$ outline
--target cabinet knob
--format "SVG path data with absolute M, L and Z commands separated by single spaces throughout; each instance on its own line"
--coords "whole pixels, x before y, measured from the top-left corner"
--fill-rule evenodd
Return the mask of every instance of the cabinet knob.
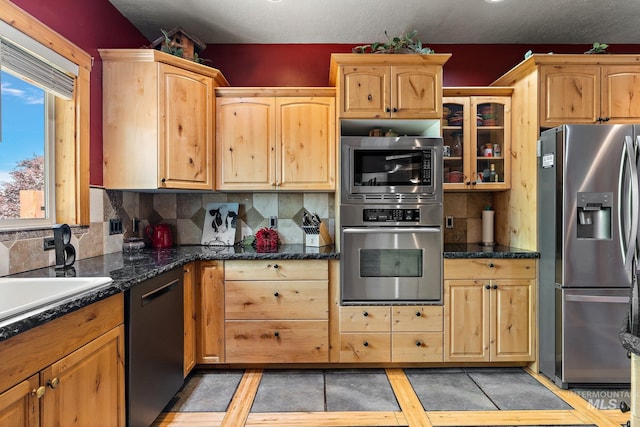
M 418 317 L 422 316 L 421 315 L 421 312 L 419 311 L 417 311 L 415 315 Z
M 166 178 L 162 177 L 164 178 L 161 178 L 161 182 L 164 183 L 166 182 Z
M 485 289 L 489 290 L 491 288 L 490 285 L 485 285 Z
M 610 117 L 605 117 L 607 118 L 603 118 L 602 121 L 604 122 L 608 122 L 610 119 Z
M 388 106 L 386 109 L 385 107 L 385 112 L 389 113 L 390 111 L 391 113 L 391 110 Z
M 50 388 L 54 389 L 58 387 L 60 381 L 58 377 L 54 377 L 54 378 L 48 381 L 47 384 Z
M 372 96 L 370 93 L 367 98 L 370 102 L 371 101 L 373 97 Z
M 497 285 L 493 285 L 493 288 L 494 290 L 498 288 L 498 286 Z
M 274 334 L 274 335 L 277 339 L 280 335 L 278 331 L 275 331 Z
M 364 311 L 363 314 L 363 316 L 367 317 L 369 315 L 367 311 Z
M 398 112 L 398 108 L 394 107 L 393 110 L 394 114 L 396 112 Z
M 278 269 L 279 267 L 279 265 L 278 264 L 274 264 L 273 267 L 274 269 Z
M 469 182 L 468 180 L 466 183 L 467 186 L 470 186 L 471 184 L 470 180 Z
M 34 396 L 39 399 L 43 397 L 45 393 L 46 389 L 44 386 L 41 386 L 36 389 L 33 389 L 31 393 Z
M 416 340 L 416 347 L 420 347 L 422 346 L 422 342 L 418 340 L 417 342 Z
M 621 400 L 619 407 L 621 412 L 624 413 L 629 412 L 631 408 L 629 406 L 626 402 L 622 401 Z
M 494 268 L 495 266 L 495 264 L 493 263 L 489 263 L 488 266 L 490 268 Z
M 368 347 L 369 345 L 370 344 L 366 341 L 364 341 L 363 344 L 364 347 Z
M 275 292 L 273 295 L 275 296 L 273 297 L 277 297 L 275 298 L 279 297 L 279 292 Z
M 473 186 L 475 186 L 477 183 L 475 181 L 470 184 Z

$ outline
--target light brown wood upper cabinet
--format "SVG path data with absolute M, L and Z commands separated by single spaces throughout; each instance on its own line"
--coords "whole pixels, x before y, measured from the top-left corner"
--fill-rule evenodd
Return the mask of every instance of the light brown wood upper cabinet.
M 340 118 L 371 119 L 409 119 L 440 118 L 442 109 L 442 66 L 450 56 L 449 54 L 419 55 L 367 54 L 332 54 L 331 59 L 330 84 L 338 87 L 338 114 Z
M 331 89 L 268 89 L 227 88 L 217 90 L 216 171 L 216 190 L 335 190 L 335 137 L 335 91 Z
M 104 184 L 106 188 L 129 189 L 179 189 L 214 190 L 214 138 L 215 120 L 214 87 L 229 85 L 218 70 L 151 49 L 128 49 L 124 50 L 99 50 L 103 63 L 103 130 Z

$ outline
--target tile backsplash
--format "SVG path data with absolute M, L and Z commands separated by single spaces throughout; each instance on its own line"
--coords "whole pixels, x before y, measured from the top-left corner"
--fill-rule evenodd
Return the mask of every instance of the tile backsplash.
M 72 226 L 71 244 L 76 248 L 76 259 L 82 259 L 121 251 L 123 238 L 142 236 L 147 225 L 162 222 L 171 225 L 174 233 L 174 242 L 181 245 L 200 244 L 204 222 L 206 205 L 210 203 L 239 203 L 238 219 L 244 234 L 253 234 L 259 229 L 269 225 L 269 217 L 274 216 L 278 218 L 277 227 L 281 243 L 303 244 L 304 236 L 301 226 L 303 209 L 311 213 L 317 213 L 328 226 L 330 233 L 334 234 L 334 193 L 140 193 L 90 188 L 90 226 Z M 0 231 L 0 276 L 14 274 L 55 264 L 55 250 L 43 250 L 43 239 L 54 235 L 51 228 Z M 109 219 L 121 218 L 123 224 L 124 234 L 109 235 Z M 138 219 L 137 231 L 133 231 L 134 219 Z
M 449 216 L 453 217 L 453 228 L 444 228 L 444 243 L 479 243 L 482 239 L 482 211 L 487 206 L 493 206 L 493 193 L 485 192 L 479 192 L 475 193 L 444 193 L 444 214 L 445 218 Z M 443 227 L 447 222 L 443 220 Z

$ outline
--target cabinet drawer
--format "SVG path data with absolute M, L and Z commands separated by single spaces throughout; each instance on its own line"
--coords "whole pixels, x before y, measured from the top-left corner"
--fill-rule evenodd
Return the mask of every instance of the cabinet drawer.
M 328 280 L 328 262 L 325 260 L 255 260 L 241 261 L 225 261 L 225 280 L 232 280 Z
M 444 259 L 444 279 L 494 279 L 496 278 L 531 279 L 535 278 L 536 271 L 535 267 L 536 263 L 535 259 Z
M 400 333 L 394 332 L 392 336 L 392 362 L 443 362 L 443 332 L 428 332 L 424 333 L 414 332 L 402 332 Z
M 226 281 L 225 286 L 225 316 L 226 320 L 251 319 L 309 319 L 328 320 L 328 281 Z
M 386 306 L 342 306 L 340 309 L 340 332 L 390 332 L 390 307 Z
M 392 309 L 392 331 L 419 331 L 424 332 L 431 331 L 435 332 L 443 330 L 443 306 L 394 306 Z
M 289 363 L 298 362 L 303 363 L 328 362 L 328 321 L 288 321 L 229 321 L 225 323 L 226 363 Z
M 390 341 L 390 334 L 386 333 L 347 333 L 340 335 L 340 362 L 346 363 L 349 362 L 389 362 L 391 354 Z

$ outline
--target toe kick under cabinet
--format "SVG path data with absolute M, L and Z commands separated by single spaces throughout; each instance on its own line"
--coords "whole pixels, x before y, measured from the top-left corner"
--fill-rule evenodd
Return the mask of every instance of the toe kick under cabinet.
M 328 302 L 328 260 L 264 260 L 236 261 L 225 261 L 225 320 L 224 324 L 225 346 L 225 359 L 227 363 L 312 363 L 329 361 Z

